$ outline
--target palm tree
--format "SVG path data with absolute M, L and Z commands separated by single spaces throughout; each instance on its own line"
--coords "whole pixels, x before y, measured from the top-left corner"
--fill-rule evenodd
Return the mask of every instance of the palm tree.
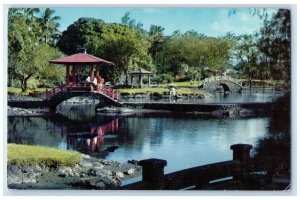
M 46 44 L 48 44 L 54 41 L 50 41 L 51 39 L 55 39 L 55 38 L 59 32 L 58 28 L 60 25 L 57 21 L 61 19 L 59 16 L 53 16 L 55 12 L 55 10 L 48 8 L 47 8 L 41 13 L 41 17 L 38 20 L 41 30 L 41 34 L 43 38 L 43 42 Z
M 23 15 L 26 19 L 26 23 L 29 24 L 34 22 L 35 21 L 35 17 L 34 16 L 40 12 L 40 9 L 38 8 L 24 8 L 22 9 L 23 11 Z

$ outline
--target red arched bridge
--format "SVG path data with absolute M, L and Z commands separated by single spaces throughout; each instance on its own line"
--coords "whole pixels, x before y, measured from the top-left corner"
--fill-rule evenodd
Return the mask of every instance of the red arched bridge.
M 65 101 L 73 97 L 80 96 L 84 96 L 89 97 L 100 100 L 101 105 L 102 104 L 107 104 L 117 106 L 121 104 L 116 101 L 119 97 L 119 92 L 116 90 L 109 87 L 105 85 L 100 86 L 102 87 L 96 86 L 91 84 L 90 86 L 83 86 L 69 87 L 65 85 L 62 85 L 58 87 L 54 88 L 49 91 L 46 91 L 45 96 L 44 103 L 48 105 L 47 107 L 55 107 L 64 101 Z

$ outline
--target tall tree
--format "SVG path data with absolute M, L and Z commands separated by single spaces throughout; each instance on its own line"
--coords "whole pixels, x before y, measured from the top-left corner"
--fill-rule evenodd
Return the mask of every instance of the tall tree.
M 261 53 L 259 48 L 258 45 L 258 36 L 257 34 L 253 35 L 249 35 L 245 34 L 236 37 L 237 42 L 235 48 L 234 55 L 236 62 L 237 67 L 242 74 L 249 80 L 250 86 L 251 88 L 252 86 L 252 80 L 256 78 L 261 79 L 267 78 L 268 73 L 269 75 L 269 70 L 270 69 L 265 66 L 261 66 L 260 63 L 259 58 L 261 57 Z
M 159 62 L 159 58 L 157 58 L 157 54 L 161 51 L 162 51 L 163 46 L 166 39 L 166 38 L 163 33 L 164 29 L 163 27 L 154 25 L 151 25 L 150 27 L 149 34 L 148 32 L 151 45 L 149 49 L 149 52 L 153 59 L 155 64 L 157 65 L 161 64 Z
M 283 79 L 288 84 L 290 84 L 291 55 L 291 19 L 290 10 L 284 9 L 279 9 L 273 16 L 270 20 L 265 20 L 264 24 L 260 31 L 261 37 L 259 40 L 259 48 L 262 53 L 261 64 L 269 67 L 271 71 L 271 75 L 273 79 Z
M 140 22 L 136 22 L 136 20 L 131 18 L 130 16 L 130 12 L 128 11 L 122 16 L 121 20 L 121 24 L 128 26 L 131 28 L 138 29 L 136 30 L 140 31 L 144 33 L 145 32 L 142 27 L 143 27 L 143 24 Z
M 45 44 L 52 44 L 56 42 L 57 36 L 58 35 L 60 34 L 58 28 L 60 25 L 57 21 L 61 19 L 60 16 L 53 16 L 55 12 L 55 10 L 49 8 L 45 8 L 41 14 L 40 18 L 38 18 L 38 21 L 40 25 L 42 37 Z
M 114 83 L 121 74 L 128 75 L 128 71 L 136 67 L 142 67 L 148 69 L 152 66 L 151 62 L 151 58 L 148 54 L 149 43 L 141 32 L 127 25 L 115 24 L 107 24 L 100 20 L 89 18 L 80 18 L 66 29 L 68 30 L 63 32 L 61 39 L 58 43 L 60 49 L 67 54 L 75 53 L 78 47 L 86 47 L 88 52 L 94 55 L 108 60 L 114 62 L 115 65 L 106 68 L 102 67 L 102 74 L 106 79 L 111 81 Z
M 13 17 L 9 18 L 8 25 L 8 63 L 9 79 L 15 78 L 19 80 L 21 87 L 22 91 L 27 91 L 27 83 L 29 79 L 35 76 L 40 76 L 42 72 L 46 73 L 52 70 L 46 69 L 49 65 L 48 60 L 56 57 L 59 55 L 59 51 L 47 45 L 41 45 L 38 41 L 36 37 L 34 32 L 28 32 L 27 18 L 22 15 L 16 15 Z M 61 76 L 63 74 L 58 72 L 57 76 Z

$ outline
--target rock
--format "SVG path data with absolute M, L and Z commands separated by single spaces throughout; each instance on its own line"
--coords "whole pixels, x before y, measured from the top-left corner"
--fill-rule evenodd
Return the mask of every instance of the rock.
M 81 157 L 86 159 L 90 159 L 91 157 L 90 156 L 85 154 L 81 154 Z
M 22 166 L 21 170 L 24 174 L 25 173 L 33 172 L 33 167 L 31 166 L 23 165 L 25 166 Z
M 93 166 L 94 165 L 90 162 L 88 162 L 84 160 L 82 160 L 79 164 L 80 166 L 89 168 Z
M 43 170 L 39 165 L 35 165 L 34 167 L 33 165 L 33 172 L 42 172 Z
M 30 173 L 26 174 L 26 175 L 22 177 L 22 183 L 36 183 L 37 182 L 36 177 L 37 175 L 34 173 Z
M 92 176 L 98 176 L 100 177 L 109 176 L 111 175 L 111 171 L 107 170 L 95 169 L 90 168 L 92 169 L 90 169 L 87 171 L 87 175 Z
M 125 176 L 123 172 L 118 172 L 120 171 L 116 172 L 112 172 L 112 175 L 117 178 L 120 179 L 124 178 Z
M 75 177 L 80 177 L 80 174 L 76 172 L 73 174 Z
M 112 163 L 110 161 L 104 160 L 100 162 L 105 165 L 110 165 Z
M 58 174 L 59 172 L 58 176 L 62 177 L 66 177 L 70 176 L 70 177 L 74 176 L 74 173 L 72 168 L 71 167 L 61 166 L 58 168 Z
M 133 168 L 128 169 L 125 173 L 128 175 L 131 175 L 135 173 L 135 169 Z
M 104 166 L 102 164 L 98 163 L 96 164 L 94 164 L 93 167 L 95 169 L 103 169 Z
M 84 179 L 76 180 L 70 183 L 70 185 L 77 186 L 81 188 L 92 189 L 106 189 L 106 185 L 108 185 L 110 184 L 107 180 L 94 178 L 90 178 L 92 179 Z
M 20 176 L 21 174 L 21 169 L 18 167 L 14 165 L 13 165 L 9 167 L 8 172 L 9 173 L 10 172 L 15 175 Z
M 22 183 L 22 179 L 21 176 L 17 176 L 13 174 L 10 174 L 7 178 L 7 183 L 8 185 L 15 184 L 21 184 Z

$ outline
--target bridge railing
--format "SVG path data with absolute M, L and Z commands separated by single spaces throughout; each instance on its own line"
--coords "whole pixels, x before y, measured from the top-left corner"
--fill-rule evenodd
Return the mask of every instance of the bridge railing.
M 114 100 L 119 98 L 119 94 L 118 90 L 114 89 L 111 88 L 105 85 L 101 85 L 103 86 L 96 86 L 96 92 L 98 92 L 104 94 Z
M 67 90 L 67 88 L 65 84 L 62 84 L 57 87 L 53 88 L 51 90 L 47 90 L 47 88 L 45 94 L 45 99 L 48 99 L 60 92 L 63 92 Z
M 186 169 L 168 174 L 164 175 L 164 168 L 167 164 L 167 160 L 153 159 L 141 160 L 138 164 L 142 166 L 142 181 L 137 182 L 127 185 L 125 185 L 117 189 L 130 190 L 176 190 L 190 188 L 203 189 L 211 187 L 211 188 L 218 183 L 222 183 L 227 182 L 221 179 L 230 178 L 242 187 L 249 183 L 248 179 L 250 172 L 262 171 L 255 165 L 254 161 L 250 157 L 250 150 L 253 146 L 246 144 L 235 144 L 230 147 L 233 151 L 233 160 L 210 164 L 192 168 Z
M 211 82 L 219 80 L 227 80 L 231 81 L 236 82 L 236 79 L 235 79 L 230 76 L 210 76 L 212 77 L 205 78 L 203 81 L 203 85 L 204 85 Z

